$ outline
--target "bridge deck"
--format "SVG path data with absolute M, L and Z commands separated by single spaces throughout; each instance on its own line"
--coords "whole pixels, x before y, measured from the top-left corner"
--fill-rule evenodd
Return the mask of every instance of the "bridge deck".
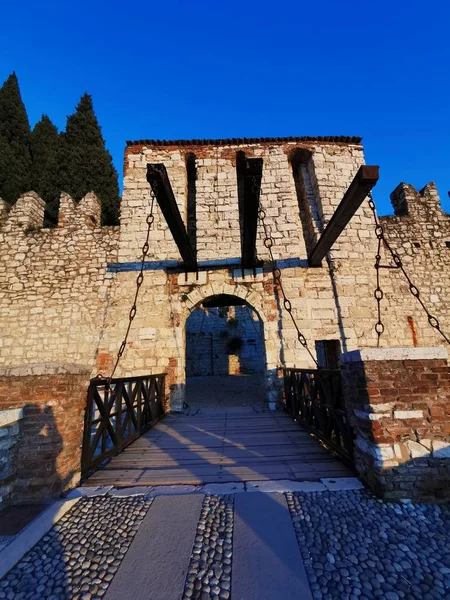
M 88 479 L 84 485 L 145 486 L 186 484 L 197 485 L 201 484 L 283 479 L 298 480 L 317 480 L 321 478 L 354 476 L 352 472 L 326 450 L 319 442 L 283 412 L 259 412 L 249 407 L 243 408 L 212 410 L 203 409 L 194 415 L 169 415 Z

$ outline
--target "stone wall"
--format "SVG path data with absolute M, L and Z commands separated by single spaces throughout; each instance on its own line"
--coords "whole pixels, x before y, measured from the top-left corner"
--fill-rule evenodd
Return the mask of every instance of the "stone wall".
M 108 304 L 108 291 L 113 275 L 107 272 L 106 265 L 117 257 L 118 227 L 100 227 L 101 206 L 94 194 L 89 194 L 77 204 L 66 194 L 62 195 L 57 228 L 43 228 L 45 203 L 33 192 L 22 196 L 10 210 L 2 204 L 3 211 L 0 216 L 0 366 L 15 365 L 51 361 L 66 362 L 85 365 L 94 365 Z
M 448 293 L 450 285 L 450 216 L 442 211 L 435 184 L 431 183 L 418 192 L 412 185 L 401 183 L 390 196 L 396 216 L 380 217 L 388 240 L 400 257 L 413 282 L 418 288 L 422 298 L 432 314 L 438 318 L 445 332 L 450 334 L 450 303 Z M 445 343 L 439 335 L 429 326 L 426 315 L 418 303 L 409 293 L 408 284 L 397 270 L 384 270 L 381 274 L 382 279 L 381 283 L 386 299 L 382 302 L 383 317 L 387 322 L 385 345 L 404 345 L 429 346 Z M 392 264 L 392 260 L 384 253 L 384 264 Z M 393 314 L 399 318 L 392 319 Z
M 0 411 L 19 410 L 20 419 L 5 436 L 3 428 L 0 428 L 0 449 L 6 449 L 11 453 L 5 463 L 8 473 L 2 472 L 1 486 L 7 500 L 24 501 L 34 501 L 48 499 L 79 483 L 83 424 L 90 370 L 76 365 L 63 366 L 52 363 L 43 363 L 18 367 L 0 368 Z
M 115 274 L 111 289 L 111 298 L 100 353 L 104 365 L 111 364 L 118 345 L 118 332 L 126 330 L 128 311 L 123 308 L 132 304 L 140 249 L 146 234 L 145 217 L 149 210 L 150 190 L 146 177 L 147 163 L 164 163 L 183 218 L 188 221 L 188 179 L 187 158 L 195 154 L 196 180 L 197 248 L 201 271 L 197 274 L 173 274 L 166 270 L 180 264 L 178 251 L 158 206 L 151 236 L 149 263 L 127 349 L 120 366 L 120 374 L 167 371 L 177 392 L 182 392 L 185 380 L 185 323 L 190 314 L 205 298 L 224 293 L 237 296 L 254 308 L 263 322 L 267 363 L 267 386 L 269 399 L 279 394 L 278 368 L 283 365 L 302 367 L 313 366 L 313 362 L 298 340 L 295 328 L 283 308 L 279 290 L 273 285 L 272 268 L 267 251 L 262 242 L 262 229 L 258 226 L 257 257 L 265 261 L 264 268 L 242 272 L 239 266 L 241 251 L 236 166 L 237 152 L 263 159 L 261 199 L 274 240 L 273 249 L 283 273 L 284 288 L 291 301 L 296 319 L 314 351 L 314 339 L 340 339 L 343 349 L 356 348 L 362 338 L 367 346 L 375 343 L 373 328 L 375 309 L 372 296 L 373 258 L 376 248 L 368 228 L 370 213 L 366 206 L 360 208 L 334 251 L 333 274 L 325 262 L 322 268 L 307 269 L 307 250 L 304 233 L 309 225 L 319 232 L 328 221 L 364 159 L 361 145 L 357 143 L 321 142 L 248 142 L 236 143 L 180 145 L 145 143 L 130 144 L 126 149 L 118 264 L 109 267 Z M 303 185 L 304 197 L 298 192 L 293 162 L 299 151 L 303 152 L 301 166 L 305 175 Z M 311 202 L 315 203 L 310 224 L 302 221 L 300 207 Z M 228 261 L 222 268 L 208 261 Z
M 315 340 L 339 339 L 343 351 L 376 345 L 376 306 L 374 300 L 376 243 L 371 212 L 365 202 L 356 213 L 320 268 L 308 268 L 307 253 L 333 214 L 364 158 L 359 140 L 325 139 L 247 140 L 195 143 L 145 142 L 127 144 L 120 228 L 100 227 L 100 203 L 92 193 L 77 204 L 63 193 L 57 229 L 42 229 L 44 203 L 33 193 L 26 194 L 10 209 L 0 202 L 0 366 L 52 361 L 90 366 L 92 375 L 109 373 L 128 324 L 128 314 L 134 298 L 141 249 L 146 233 L 145 217 L 150 208 L 150 187 L 146 179 L 147 163 L 164 163 L 184 221 L 193 223 L 192 203 L 195 198 L 196 232 L 200 269 L 198 273 L 176 273 L 181 266 L 178 250 L 158 206 L 137 311 L 117 376 L 167 373 L 173 408 L 180 407 L 185 379 L 186 320 L 205 298 L 225 293 L 239 297 L 256 310 L 263 324 L 269 398 L 279 394 L 278 367 L 311 367 L 315 364 L 297 339 L 296 331 L 283 306 L 280 289 L 274 285 L 268 253 L 262 242 L 262 227 L 258 227 L 257 257 L 265 262 L 260 269 L 242 271 L 239 267 L 241 248 L 236 160 L 239 153 L 263 159 L 261 199 L 274 240 L 273 250 L 297 322 L 314 353 Z M 444 325 L 450 322 L 450 304 L 445 296 L 448 274 L 446 238 L 449 218 L 440 211 L 438 200 L 431 185 L 419 194 L 404 184 L 402 188 L 409 207 L 409 215 L 382 218 L 388 234 L 418 279 L 426 300 L 435 308 Z M 436 345 L 442 342 L 406 289 L 398 272 L 383 271 L 383 320 L 386 327 L 382 345 Z M 422 232 L 424 242 L 417 249 L 408 238 Z
M 418 501 L 450 498 L 450 369 L 447 362 L 447 350 L 442 347 L 432 348 L 376 348 L 352 352 L 342 355 L 342 370 L 345 402 L 349 421 L 355 430 L 355 461 L 357 472 L 367 484 L 380 495 L 390 498 L 411 498 Z

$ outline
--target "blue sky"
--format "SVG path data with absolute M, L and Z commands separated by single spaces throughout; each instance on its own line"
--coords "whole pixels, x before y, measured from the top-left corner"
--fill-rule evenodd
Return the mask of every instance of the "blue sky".
M 402 180 L 419 187 L 434 179 L 446 210 L 450 211 L 447 193 L 450 188 L 450 45 L 449 40 L 450 4 L 444 0 L 423 2 L 398 0 L 372 2 L 342 1 L 237 1 L 215 2 L 201 0 L 152 2 L 56 2 L 23 0 L 3 4 L 0 44 L 0 82 L 15 69 L 32 126 L 45 112 L 61 130 L 84 90 L 90 93 L 107 143 L 121 178 L 123 149 L 126 139 L 153 138 L 197 138 L 300 135 L 363 135 L 367 162 L 380 165 L 380 181 L 374 193 L 380 213 L 390 212 L 389 192 Z

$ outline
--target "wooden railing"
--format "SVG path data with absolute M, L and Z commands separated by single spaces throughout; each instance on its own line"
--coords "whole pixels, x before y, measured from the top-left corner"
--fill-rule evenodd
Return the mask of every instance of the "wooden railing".
M 86 477 L 105 460 L 117 454 L 157 422 L 164 414 L 165 374 L 137 377 L 111 379 L 109 386 L 106 379 L 93 379 L 90 383 L 85 415 L 82 454 L 82 479 Z
M 332 449 L 348 462 L 353 462 L 354 433 L 347 419 L 343 399 L 340 369 L 319 369 L 315 370 L 299 369 L 283 369 L 286 404 L 287 410 L 292 417 L 300 422 L 321 439 Z

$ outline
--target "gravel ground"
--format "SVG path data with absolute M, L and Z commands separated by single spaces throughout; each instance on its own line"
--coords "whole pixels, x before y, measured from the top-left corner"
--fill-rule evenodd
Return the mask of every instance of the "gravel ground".
M 17 600 L 87 600 L 103 597 L 152 502 L 142 497 L 122 498 L 104 496 L 81 499 L 0 582 L 0 599 Z
M 194 599 L 207 600 L 217 598 L 226 600 L 230 598 L 231 582 L 232 547 L 233 525 L 233 496 L 206 495 L 203 501 L 200 518 L 197 527 L 193 550 L 187 574 L 183 600 Z
M 376 499 L 365 491 L 325 492 L 314 494 L 286 493 L 287 500 L 313 594 L 314 599 L 367 600 L 378 598 L 389 600 L 430 600 L 439 599 L 450 600 L 450 505 L 419 505 L 408 502 L 395 503 Z

